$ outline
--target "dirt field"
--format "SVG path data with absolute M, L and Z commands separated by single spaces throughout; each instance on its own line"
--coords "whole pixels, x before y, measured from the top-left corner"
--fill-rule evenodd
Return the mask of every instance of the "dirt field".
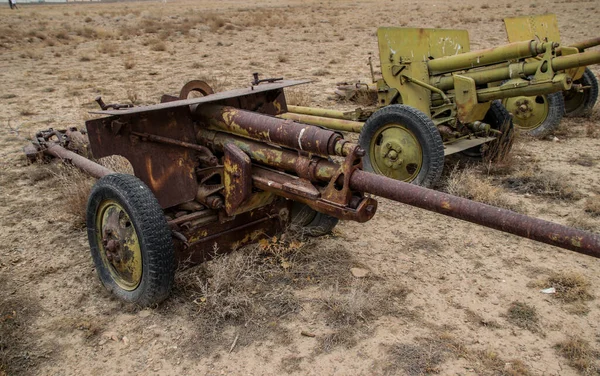
M 503 17 L 556 12 L 565 44 L 600 35 L 599 1 L 497 1 L 488 4 L 473 0 L 462 1 L 196 1 L 20 6 L 20 10 L 0 9 L 0 332 L 0 375 L 148 374 L 177 375 L 367 374 L 522 375 L 600 374 L 600 262 L 595 259 L 383 200 L 374 219 L 366 224 L 342 222 L 329 237 L 318 239 L 287 238 L 247 249 L 178 274 L 174 295 L 158 308 L 142 309 L 118 302 L 103 289 L 94 270 L 80 213 L 82 198 L 92 182 L 59 165 L 27 165 L 21 150 L 25 139 L 41 129 L 83 125 L 99 94 L 108 102 L 156 103 L 164 92 L 174 94 L 190 79 L 207 79 L 218 91 L 247 85 L 254 71 L 265 77 L 309 78 L 313 83 L 295 91 L 298 98 L 306 104 L 349 110 L 355 105 L 330 99 L 334 83 L 368 76 L 367 56 L 377 57 L 376 27 L 385 25 L 469 29 L 472 50 L 507 43 L 502 21 Z M 442 189 L 560 223 L 600 232 L 600 107 L 587 119 L 565 119 L 554 140 L 520 139 L 510 160 L 500 167 L 448 163 Z M 367 269 L 367 277 L 354 278 L 351 268 Z M 556 287 L 556 295 L 540 293 L 546 287 Z

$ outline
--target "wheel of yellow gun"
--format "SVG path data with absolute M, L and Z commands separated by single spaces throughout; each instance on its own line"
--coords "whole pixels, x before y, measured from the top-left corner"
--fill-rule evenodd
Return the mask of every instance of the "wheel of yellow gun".
M 100 280 L 105 287 L 120 299 L 143 306 L 153 305 L 162 302 L 169 294 L 174 281 L 175 261 L 171 234 L 162 209 L 148 187 L 135 176 L 123 174 L 112 174 L 99 179 L 92 189 L 88 202 L 86 218 L 88 236 L 92 257 Z
M 305 234 L 316 237 L 326 235 L 332 231 L 339 221 L 337 218 L 315 211 L 307 205 L 294 201 L 291 212 L 291 221 L 293 226 L 297 226 Z
M 573 82 L 573 87 L 571 90 L 563 92 L 563 94 L 565 105 L 566 116 L 571 117 L 578 117 L 589 116 L 598 98 L 599 88 L 598 80 L 589 68 L 585 68 L 584 74 L 580 79 Z M 575 88 L 579 85 L 583 88 L 579 91 Z
M 551 94 L 528 97 L 523 96 L 504 99 L 503 104 L 508 111 L 513 115 L 513 121 L 516 128 L 525 131 L 530 135 L 536 137 L 544 137 L 550 134 L 557 129 L 561 121 L 565 111 L 565 103 L 561 92 Z
M 495 135 L 496 139 L 490 142 L 462 151 L 461 154 L 478 160 L 483 159 L 490 161 L 502 160 L 504 156 L 509 154 L 512 148 L 514 137 L 514 128 L 513 119 L 511 115 L 498 99 L 490 103 L 490 108 L 484 117 L 483 122 L 489 124 L 491 128 L 502 132 L 498 135 Z
M 193 80 L 186 83 L 182 88 L 180 92 L 179 99 L 188 99 L 200 97 L 209 95 L 214 93 L 213 89 L 205 81 L 199 80 Z
M 437 128 L 431 119 L 422 112 L 412 107 L 405 105 L 398 104 L 385 107 L 375 112 L 365 123 L 359 137 L 359 145 L 367 152 L 363 158 L 363 166 L 366 171 L 374 172 L 395 179 L 427 187 L 433 186 L 441 175 L 444 162 L 444 151 L 442 139 Z

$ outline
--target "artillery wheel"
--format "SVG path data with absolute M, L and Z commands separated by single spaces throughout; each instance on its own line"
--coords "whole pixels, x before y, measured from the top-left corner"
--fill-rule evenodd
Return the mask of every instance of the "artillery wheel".
M 517 128 L 527 132 L 527 134 L 536 137 L 544 137 L 551 133 L 559 126 L 565 111 L 565 104 L 562 93 L 559 92 L 550 94 L 527 97 L 523 96 L 504 99 L 503 103 L 507 110 L 514 115 L 513 122 Z
M 197 80 L 193 80 L 186 83 L 182 88 L 180 92 L 179 99 L 188 99 L 197 97 L 206 96 L 214 93 L 213 89 L 205 81 Z M 190 94 L 192 95 L 190 98 Z
M 322 236 L 330 233 L 339 221 L 337 218 L 318 212 L 306 205 L 298 202 L 294 202 L 292 207 L 291 216 L 292 225 L 300 226 L 305 233 L 314 237 Z
M 375 112 L 365 123 L 359 137 L 359 145 L 367 152 L 363 159 L 363 166 L 366 171 L 374 172 L 395 179 L 427 187 L 432 186 L 441 177 L 444 161 L 444 152 L 443 143 L 438 130 L 432 121 L 422 112 L 412 107 L 405 105 L 396 104 L 385 107 Z
M 135 176 L 123 174 L 110 174 L 100 179 L 94 186 L 88 200 L 86 217 L 88 236 L 92 257 L 100 280 L 107 289 L 123 300 L 145 306 L 160 303 L 169 295 L 174 281 L 175 262 L 172 239 L 163 211 L 149 188 Z
M 480 159 L 485 158 L 491 161 L 500 159 L 504 156 L 509 153 L 512 148 L 514 137 L 514 130 L 513 119 L 511 115 L 498 99 L 491 103 L 490 108 L 482 121 L 490 125 L 492 129 L 498 130 L 503 133 L 497 136 L 496 140 L 462 151 L 461 153 L 471 158 Z
M 571 117 L 578 117 L 589 116 L 598 98 L 599 88 L 598 80 L 590 69 L 586 68 L 582 77 L 573 83 L 588 87 L 582 91 L 584 92 L 578 92 L 575 90 L 564 91 L 563 93 L 565 105 L 566 116 Z

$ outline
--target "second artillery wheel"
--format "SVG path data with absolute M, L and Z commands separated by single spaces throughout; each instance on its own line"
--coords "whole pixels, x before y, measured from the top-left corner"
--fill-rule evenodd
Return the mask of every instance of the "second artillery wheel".
M 300 226 L 306 234 L 316 237 L 326 235 L 332 231 L 339 221 L 337 218 L 315 211 L 307 205 L 298 202 L 294 202 L 291 213 L 292 223 L 293 225 Z
M 423 113 L 415 108 L 399 104 L 385 107 L 375 112 L 365 123 L 359 137 L 359 144 L 366 152 L 363 162 L 365 170 L 399 180 L 427 187 L 434 185 L 441 175 L 444 162 L 444 152 L 443 143 L 438 130 L 432 121 Z
M 497 160 L 509 153 L 512 148 L 514 133 L 514 127 L 511 115 L 498 99 L 491 103 L 490 108 L 482 121 L 490 125 L 492 129 L 500 131 L 502 133 L 496 136 L 496 140 L 462 151 L 462 154 L 475 159 L 480 159 L 484 158 L 491 161 Z
M 554 131 L 559 126 L 565 111 L 565 104 L 562 92 L 552 93 L 552 94 L 529 97 L 524 96 L 504 99 L 503 103 L 506 109 L 514 116 L 513 120 L 515 127 L 524 131 L 528 134 L 535 137 L 544 137 Z
M 578 91 L 574 89 L 563 92 L 566 116 L 571 117 L 589 116 L 598 98 L 599 88 L 598 81 L 593 73 L 589 68 L 585 68 L 583 76 L 578 80 L 573 82 L 574 85 L 579 85 L 583 86 L 583 91 Z
M 175 261 L 171 234 L 162 209 L 148 187 L 135 176 L 123 174 L 110 174 L 98 180 L 93 188 L 88 201 L 86 222 L 89 242 L 92 256 L 99 278 L 104 286 L 121 299 L 144 306 L 156 304 L 165 299 L 169 294 L 174 281 Z

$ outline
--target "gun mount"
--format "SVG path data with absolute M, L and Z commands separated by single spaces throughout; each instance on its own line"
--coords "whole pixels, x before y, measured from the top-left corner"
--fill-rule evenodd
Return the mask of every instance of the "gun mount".
M 279 81 L 192 99 L 164 96 L 160 104 L 138 107 L 103 110 L 95 113 L 102 117 L 86 122 L 87 135 L 76 130 L 40 132 L 24 152 L 33 160 L 43 155 L 61 158 L 99 178 L 89 197 L 87 211 L 87 233 L 94 262 L 102 284 L 122 299 L 144 305 L 159 303 L 169 295 L 177 262 L 203 262 L 214 255 L 215 250 L 230 251 L 281 231 L 291 222 L 304 227 L 312 236 L 329 232 L 339 219 L 366 222 L 376 214 L 377 202 L 371 194 L 600 258 L 600 236 L 471 201 L 371 173 L 362 170 L 363 149 L 358 145 L 347 141 L 334 131 L 275 117 L 288 110 L 283 89 L 303 81 Z M 135 175 L 116 174 L 85 157 L 90 150 L 95 158 L 121 154 L 131 162 Z M 342 160 L 338 163 L 331 160 L 330 155 Z
M 382 78 L 371 85 L 360 84 L 349 89 L 374 93 L 377 97 L 377 106 L 382 108 L 362 124 L 355 120 L 366 120 L 353 114 L 294 107 L 281 117 L 345 131 L 360 132 L 359 144 L 366 152 L 365 169 L 400 180 L 426 186 L 432 186 L 441 175 L 444 157 L 458 152 L 480 159 L 485 152 L 490 159 L 501 157 L 510 151 L 513 132 L 512 118 L 499 101 L 517 97 L 532 97 L 570 90 L 572 83 L 571 70 L 600 62 L 600 52 L 594 51 L 567 54 L 567 47 L 558 52 L 558 44 L 552 41 L 525 40 L 485 50 L 471 51 L 468 33 L 462 30 L 403 28 L 384 27 L 378 29 L 379 52 Z M 528 100 L 519 102 L 517 115 L 530 116 L 534 105 Z
M 503 104 L 514 116 L 515 126 L 526 131 L 532 136 L 541 137 L 545 136 L 556 130 L 564 116 L 574 117 L 589 116 L 598 98 L 598 82 L 594 74 L 589 68 L 583 66 L 570 69 L 566 72 L 573 81 L 570 89 L 558 93 L 546 94 L 534 96 L 520 96 L 504 99 Z M 532 39 L 545 40 L 551 40 L 560 44 L 561 41 L 557 18 L 554 14 L 508 18 L 503 19 L 510 43 Z M 558 48 L 556 52 L 557 56 L 565 56 L 579 53 L 600 44 L 600 38 L 594 38 Z M 536 61 L 539 57 L 532 57 L 529 61 Z

